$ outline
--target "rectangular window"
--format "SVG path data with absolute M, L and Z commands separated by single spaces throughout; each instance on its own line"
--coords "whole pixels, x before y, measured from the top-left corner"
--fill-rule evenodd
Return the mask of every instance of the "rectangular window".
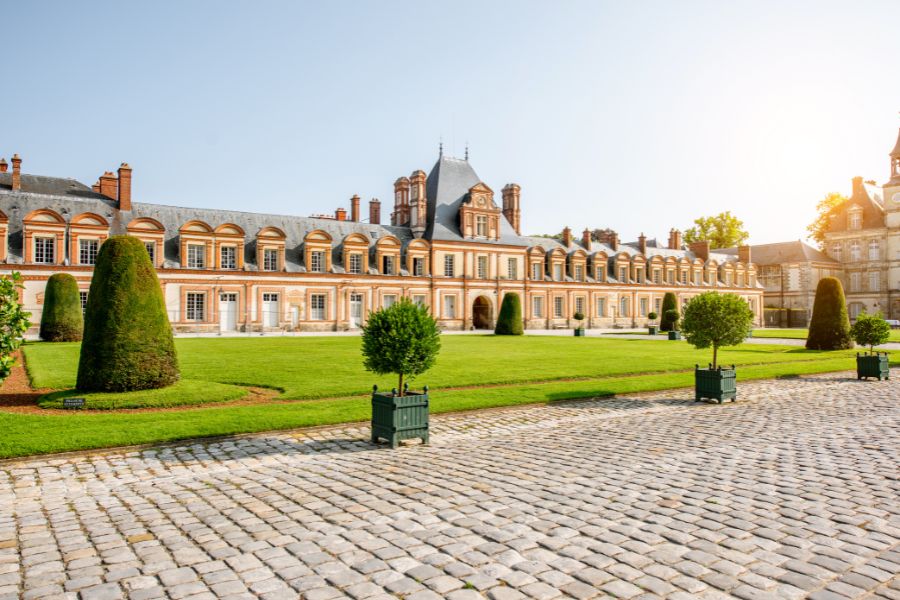
M 310 297 L 310 320 L 325 320 L 326 316 L 326 294 L 312 294 Z
M 562 265 L 558 263 L 553 265 L 553 277 L 554 281 L 563 281 L 562 269 Z
M 620 316 L 625 317 L 629 316 L 629 301 L 627 297 L 622 297 L 620 300 Z
M 725 282 L 726 286 L 731 287 L 732 283 L 732 273 L 728 272 L 726 273 Z
M 702 283 L 702 271 L 698 270 L 694 270 L 694 284 L 697 285 L 701 285 Z
M 737 286 L 741 287 L 742 286 L 744 285 L 744 274 L 742 273 L 738 273 L 737 276 Z
M 508 278 L 513 280 L 518 278 L 517 273 L 517 259 L 513 258 L 508 258 Z
M 554 318 L 562 318 L 564 314 L 564 299 L 560 296 L 556 296 L 554 299 Z
M 349 255 L 349 272 L 352 274 L 362 274 L 362 262 L 363 256 L 358 253 L 354 253 Z
M 639 268 L 635 268 L 635 275 L 634 279 L 636 283 L 644 283 L 644 273 L 643 269 Z
M 880 246 L 878 241 L 874 240 L 869 242 L 868 247 L 868 257 L 870 261 L 880 260 Z
M 876 272 L 869 272 L 869 291 L 880 291 L 880 273 Z
M 836 261 L 840 262 L 842 257 L 842 245 L 838 242 L 832 245 L 831 253 L 832 257 Z
M 854 230 L 861 229 L 862 223 L 862 214 L 858 212 L 855 212 L 849 215 L 849 229 Z
M 477 259 L 477 279 L 488 279 L 488 257 L 484 256 L 478 256 Z
M 606 297 L 597 297 L 596 300 L 596 317 L 606 317 Z
M 585 315 L 585 301 L 584 297 L 579 296 L 575 298 L 575 312 Z
M 279 267 L 279 253 L 278 249 L 266 248 L 263 253 L 264 263 L 263 267 L 265 271 L 277 271 Z
M 86 265 L 91 265 L 95 264 L 100 244 L 99 240 L 92 240 L 79 240 L 79 264 Z
M 34 262 L 42 264 L 55 264 L 55 238 L 49 237 L 34 237 Z
M 417 277 L 421 277 L 425 275 L 425 259 L 421 257 L 413 258 L 413 274 Z
M 382 256 L 382 274 L 389 275 L 395 275 L 395 265 L 394 256 Z
M 661 298 L 655 298 L 654 303 L 654 310 L 658 315 L 661 311 Z
M 855 272 L 850 274 L 850 292 L 856 292 L 860 291 L 861 274 L 859 272 Z
M 620 267 L 619 272 L 619 282 L 622 283 L 627 283 L 628 279 L 627 274 L 627 267 Z
M 601 266 L 596 268 L 595 279 L 599 282 L 603 282 L 604 280 L 604 267 Z
M 456 296 L 451 295 L 447 295 L 443 297 L 444 301 L 444 318 L 449 319 L 456 319 Z
M 150 258 L 151 262 L 155 265 L 155 256 L 156 242 L 144 242 L 144 246 Z
M 325 270 L 325 253 L 322 251 L 311 251 L 310 254 L 310 272 L 323 273 Z
M 580 265 L 576 265 L 574 270 L 575 276 L 575 280 L 580 282 L 584 280 L 584 267 Z
M 81 309 L 83 314 L 86 308 L 88 296 L 88 291 L 87 291 L 81 290 L 83 291 L 79 291 L 80 303 Z
M 193 269 L 203 269 L 206 265 L 206 249 L 205 245 L 198 245 L 188 244 L 187 249 L 188 254 L 187 261 L 187 267 Z
M 538 296 L 533 298 L 533 318 L 543 318 L 543 297 Z
M 674 270 L 668 269 L 666 275 L 666 280 L 667 284 L 673 284 L 674 282 Z
M 205 321 L 205 302 L 206 294 L 202 293 L 188 292 L 186 295 L 186 320 L 191 321 Z
M 686 270 L 682 270 L 684 271 L 681 271 L 681 284 L 686 285 L 688 282 L 688 273 Z
M 476 216 L 476 235 L 479 237 L 487 237 L 488 233 L 488 227 L 487 216 L 481 215 Z
M 648 313 L 648 298 L 639 298 L 639 308 L 641 317 L 646 317 Z
M 542 274 L 542 267 L 541 263 L 537 262 L 532 264 L 532 280 L 538 280 L 538 281 L 543 279 Z
M 426 296 L 424 295 L 413 295 L 412 298 L 413 303 L 420 306 L 425 306 L 426 304 Z
M 222 269 L 236 269 L 237 267 L 236 252 L 237 250 L 235 246 L 222 246 L 220 249 L 220 263 Z
M 444 275 L 447 277 L 454 277 L 455 273 L 455 255 L 445 255 L 444 260 Z
M 383 296 L 382 305 L 384 309 L 389 308 L 395 304 L 397 299 L 397 295 L 389 294 Z

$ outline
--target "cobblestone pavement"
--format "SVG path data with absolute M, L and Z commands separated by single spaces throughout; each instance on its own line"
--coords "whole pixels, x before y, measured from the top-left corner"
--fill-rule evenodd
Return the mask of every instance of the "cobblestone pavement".
M 683 392 L 436 417 L 431 447 L 373 448 L 362 427 L 251 436 L 157 448 L 0 463 L 0 598 L 302 598 L 512 599 L 591 598 L 900 598 L 900 471 L 900 387 L 894 382 L 862 382 L 832 375 L 802 379 L 740 384 L 738 404 L 695 404 Z

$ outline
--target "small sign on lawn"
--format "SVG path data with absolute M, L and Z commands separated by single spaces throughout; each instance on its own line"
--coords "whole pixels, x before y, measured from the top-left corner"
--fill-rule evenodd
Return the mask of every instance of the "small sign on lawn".
M 80 409 L 84 408 L 85 398 L 75 397 L 70 398 L 63 398 L 63 409 Z

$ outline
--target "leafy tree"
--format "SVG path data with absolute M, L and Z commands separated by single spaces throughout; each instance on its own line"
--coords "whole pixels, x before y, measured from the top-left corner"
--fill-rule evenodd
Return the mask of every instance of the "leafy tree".
M 664 296 L 661 307 L 662 318 L 660 324 L 660 331 L 670 331 L 674 330 L 674 324 L 668 319 L 669 311 L 674 310 L 677 312 L 677 299 L 674 293 L 668 291 Z
M 658 314 L 655 312 L 650 312 L 648 315 L 649 320 L 654 321 L 658 318 Z
M 744 223 L 727 211 L 711 217 L 701 217 L 694 220 L 695 226 L 687 229 L 684 233 L 684 239 L 687 244 L 700 241 L 709 241 L 712 248 L 728 248 L 744 244 L 749 237 L 749 233 L 744 229 Z
M 807 226 L 807 231 L 809 232 L 808 239 L 814 240 L 818 245 L 820 249 L 824 249 L 825 235 L 830 226 L 830 218 L 833 213 L 835 208 L 848 200 L 848 198 L 836 192 L 831 192 L 818 202 L 816 206 L 816 211 L 817 215 L 814 221 Z
M 851 348 L 850 326 L 844 293 L 840 280 L 833 277 L 826 277 L 819 280 L 817 287 L 806 345 L 806 349 L 825 350 L 834 350 Z
M 167 317 L 163 295 L 154 267 L 142 242 L 132 236 L 112 236 L 101 245 L 96 261 L 85 313 L 85 324 L 76 385 L 80 391 L 117 392 L 161 388 L 174 383 L 180 378 L 171 326 Z
M 889 341 L 891 330 L 889 324 L 885 321 L 881 312 L 877 312 L 872 315 L 863 312 L 857 316 L 857 318 L 850 330 L 850 336 L 857 343 L 863 346 L 868 346 L 871 352 L 874 352 L 874 347 L 885 343 Z
M 372 313 L 363 329 L 362 342 L 362 352 L 366 369 L 380 375 L 391 373 L 398 374 L 398 389 L 400 394 L 404 395 L 403 382 L 405 376 L 411 380 L 433 366 L 440 348 L 440 331 L 435 320 L 430 315 L 427 307 L 414 304 L 406 298 L 388 308 Z
M 511 292 L 504 295 L 498 319 L 495 328 L 495 335 L 524 335 L 524 330 L 521 303 L 519 294 Z
M 40 327 L 40 336 L 43 340 L 51 342 L 81 341 L 84 323 L 77 280 L 71 275 L 66 273 L 59 273 L 51 276 L 48 280 L 45 291 L 45 296 Z
M 684 308 L 681 330 L 687 342 L 699 349 L 713 347 L 712 367 L 715 369 L 717 365 L 717 354 L 720 347 L 741 344 L 749 334 L 753 319 L 753 314 L 746 301 L 734 294 L 721 294 L 710 291 L 699 295 L 690 300 Z
M 678 322 L 681 316 L 678 310 L 673 308 L 666 311 L 665 316 L 666 320 L 670 323 L 673 331 L 678 331 Z
M 0 383 L 8 377 L 15 363 L 14 354 L 24 341 L 24 334 L 30 326 L 29 318 L 31 314 L 23 310 L 23 306 L 19 299 L 19 291 L 24 288 L 22 276 L 16 271 L 7 276 L 0 276 Z

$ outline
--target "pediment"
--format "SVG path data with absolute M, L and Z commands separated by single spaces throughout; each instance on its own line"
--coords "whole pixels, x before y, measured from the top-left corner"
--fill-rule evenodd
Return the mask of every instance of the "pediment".
M 488 185 L 480 182 L 469 189 L 464 205 L 480 209 L 498 209 L 494 203 L 493 199 L 494 193 Z

